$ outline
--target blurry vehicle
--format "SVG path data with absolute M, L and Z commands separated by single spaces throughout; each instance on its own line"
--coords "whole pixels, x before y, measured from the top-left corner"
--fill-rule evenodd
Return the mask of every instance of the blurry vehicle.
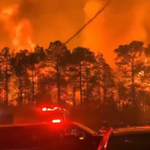
M 9 124 L 13 124 L 13 119 L 14 121 L 13 115 L 14 114 L 6 110 L 2 110 L 1 108 L 0 113 L 0 125 Z
M 31 124 L 27 125 L 18 125 L 10 126 L 12 125 L 4 126 L 0 126 L 0 150 L 7 149 L 7 150 L 12 149 L 18 150 L 25 149 L 34 149 L 43 150 L 47 149 L 54 150 L 97 150 L 97 148 L 102 137 L 97 135 L 94 131 L 83 125 L 77 122 L 63 121 L 56 119 L 58 120 L 52 120 L 52 122 L 50 123 Z
M 150 141 L 149 143 L 150 137 L 150 127 L 146 126 L 142 127 L 134 127 L 122 128 L 114 130 L 110 129 L 103 137 L 98 148 L 98 150 L 149 150 L 150 148 Z

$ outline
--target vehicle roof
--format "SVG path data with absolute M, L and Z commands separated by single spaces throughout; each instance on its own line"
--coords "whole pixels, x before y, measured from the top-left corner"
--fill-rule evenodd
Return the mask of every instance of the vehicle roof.
M 148 126 L 149 127 L 145 126 L 140 126 L 138 127 L 130 127 L 122 128 L 114 129 L 113 132 L 113 136 L 118 136 L 129 135 L 133 134 L 131 135 L 135 134 L 133 135 L 138 134 L 149 133 L 150 135 L 150 127 Z
M 5 127 L 31 127 L 35 126 L 50 125 L 55 125 L 57 124 L 49 123 L 31 123 L 33 124 L 29 123 L 31 124 L 21 124 L 7 125 L 0 125 L 0 128 Z M 66 125 L 73 124 L 83 129 L 93 135 L 97 133 L 95 132 L 91 129 L 85 126 L 84 125 L 77 122 L 71 121 L 63 121 L 62 124 L 61 128 L 62 127 Z
M 20 127 L 33 126 L 47 125 L 51 125 L 53 123 L 49 123 L 45 122 L 47 123 L 41 122 L 43 123 L 39 122 L 41 123 L 25 123 L 19 124 L 5 125 L 0 125 L 0 127 Z M 64 121 L 66 125 L 67 124 L 71 124 L 73 122 L 69 121 Z
M 72 124 L 76 125 L 81 128 L 93 135 L 97 134 L 96 133 L 96 132 L 84 125 L 77 122 L 72 122 Z

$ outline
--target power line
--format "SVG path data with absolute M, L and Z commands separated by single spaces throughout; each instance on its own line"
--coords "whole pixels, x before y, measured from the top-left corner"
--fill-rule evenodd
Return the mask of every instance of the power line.
M 67 44 L 74 38 L 84 29 L 93 21 L 95 20 L 97 16 L 101 14 L 105 9 L 107 7 L 111 0 L 108 0 L 106 3 L 95 15 L 85 24 L 71 37 L 63 44 L 66 45 Z
M 54 55 L 60 53 L 62 48 L 65 47 L 66 43 L 67 44 L 74 38 L 84 29 L 93 21 L 95 21 L 93 20 L 97 18 L 96 17 L 102 13 L 108 5 L 109 4 L 111 0 L 108 0 L 106 3 L 94 16 L 85 24 L 71 37 L 64 43 L 61 43 L 63 44 L 56 48 L 58 49 L 55 49 L 54 54 Z

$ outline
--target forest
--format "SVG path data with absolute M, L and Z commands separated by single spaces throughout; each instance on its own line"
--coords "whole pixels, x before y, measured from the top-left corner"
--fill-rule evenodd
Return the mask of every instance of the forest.
M 114 50 L 116 67 L 112 68 L 106 61 L 103 55 L 100 51 L 96 53 L 89 49 L 84 47 L 77 47 L 70 51 L 61 41 L 50 42 L 48 49 L 38 46 L 32 51 L 26 49 L 18 51 L 12 50 L 5 46 L 0 52 L 0 100 L 1 104 L 10 105 L 18 105 L 33 104 L 45 102 L 54 103 L 58 103 L 72 107 L 73 106 L 86 106 L 92 108 L 109 108 L 106 110 L 115 110 L 116 112 L 126 110 L 133 108 L 142 112 L 149 110 L 150 102 L 150 63 L 149 59 L 150 53 L 150 45 L 146 46 L 142 41 L 133 41 L 128 44 L 119 46 Z

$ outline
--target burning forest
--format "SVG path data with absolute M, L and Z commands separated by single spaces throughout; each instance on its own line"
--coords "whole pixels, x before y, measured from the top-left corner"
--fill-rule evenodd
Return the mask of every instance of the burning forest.
M 149 110 L 150 88 L 150 68 L 149 21 L 148 8 L 150 1 L 144 3 L 140 0 L 113 0 L 105 11 L 79 35 L 67 45 L 62 44 L 66 40 L 72 35 L 94 15 L 105 2 L 96 0 L 82 0 L 81 3 L 68 0 L 63 3 L 58 0 L 53 4 L 51 0 L 49 2 L 36 0 L 29 1 L 27 0 L 15 0 L 11 2 L 0 2 L 0 45 L 1 49 L 0 54 L 0 102 L 9 105 L 35 104 L 42 101 L 46 100 L 52 103 L 61 103 L 65 105 L 74 106 L 82 105 L 98 107 L 105 106 L 105 108 L 112 109 L 113 111 L 120 112 L 133 106 L 137 106 L 143 112 Z
M 115 64 L 116 62 L 116 69 L 111 68 L 105 59 L 102 53 L 96 54 L 87 48 L 81 47 L 74 48 L 71 52 L 65 45 L 58 54 L 54 51 L 63 44 L 60 41 L 50 42 L 49 48 L 45 49 L 42 47 L 36 46 L 33 51 L 25 49 L 15 52 L 6 47 L 2 49 L 0 55 L 1 61 L 0 65 L 1 79 L 1 102 L 22 104 L 25 103 L 34 103 L 44 99 L 49 99 L 50 103 L 54 103 L 62 101 L 71 105 L 76 105 L 84 103 L 102 103 L 108 101 L 111 99 L 115 102 L 118 107 L 123 104 L 135 102 L 142 94 L 146 95 L 144 101 L 138 101 L 140 105 L 148 107 L 149 95 L 149 78 L 150 70 L 149 55 L 150 47 L 144 47 L 144 43 L 139 41 L 134 41 L 126 45 L 121 45 L 116 49 L 114 51 L 116 55 Z

